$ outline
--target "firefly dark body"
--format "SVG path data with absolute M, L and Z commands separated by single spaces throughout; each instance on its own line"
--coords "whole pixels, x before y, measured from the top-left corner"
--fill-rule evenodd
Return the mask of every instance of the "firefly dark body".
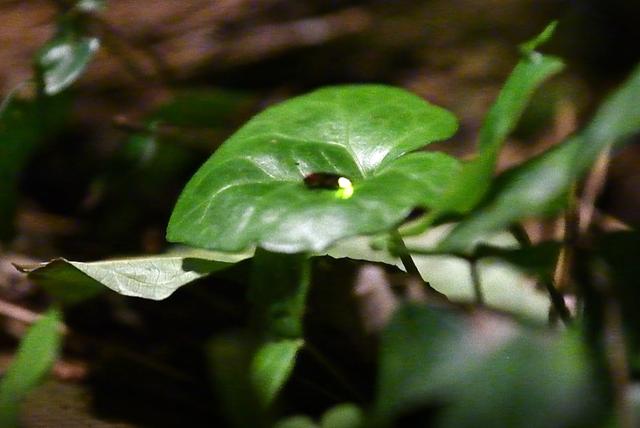
M 304 178 L 304 184 L 310 189 L 319 189 L 336 190 L 340 187 L 338 181 L 342 176 L 337 174 L 320 172 L 318 173 L 312 173 L 308 175 Z

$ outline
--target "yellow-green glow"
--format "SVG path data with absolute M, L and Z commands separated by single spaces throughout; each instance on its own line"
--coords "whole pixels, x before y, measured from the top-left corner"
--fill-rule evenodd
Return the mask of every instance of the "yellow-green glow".
M 337 197 L 341 199 L 349 199 L 353 195 L 354 191 L 353 186 L 351 182 L 348 178 L 344 177 L 340 177 L 338 180 L 338 186 L 339 188 L 336 193 Z

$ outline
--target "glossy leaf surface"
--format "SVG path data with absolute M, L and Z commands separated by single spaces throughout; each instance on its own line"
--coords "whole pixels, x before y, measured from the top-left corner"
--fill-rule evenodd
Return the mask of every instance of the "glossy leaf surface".
M 290 100 L 268 109 L 256 116 L 224 143 L 187 184 L 172 214 L 167 233 L 168 240 L 221 251 L 237 251 L 254 244 L 276 252 L 317 251 L 344 237 L 387 230 L 400 221 L 417 205 L 433 206 L 457 172 L 458 161 L 441 153 L 418 153 L 402 156 L 429 143 L 450 137 L 456 130 L 456 120 L 450 113 L 400 89 L 376 85 L 325 88 Z M 304 177 L 314 173 L 329 173 L 347 177 L 353 184 L 353 194 L 346 198 L 331 189 L 311 189 L 304 185 Z

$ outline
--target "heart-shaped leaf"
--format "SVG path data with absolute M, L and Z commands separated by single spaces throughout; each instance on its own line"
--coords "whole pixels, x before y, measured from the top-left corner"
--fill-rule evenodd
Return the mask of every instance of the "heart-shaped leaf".
M 167 233 L 168 240 L 221 251 L 238 251 L 255 244 L 272 251 L 289 253 L 321 250 L 343 237 L 377 233 L 395 226 L 416 206 L 432 206 L 455 175 L 459 165 L 456 160 L 441 153 L 416 153 L 402 156 L 431 142 L 448 138 L 455 132 L 457 124 L 453 115 L 401 89 L 377 85 L 357 85 L 326 88 L 295 98 L 266 110 L 252 119 L 227 141 L 192 178 L 180 197 L 170 220 Z

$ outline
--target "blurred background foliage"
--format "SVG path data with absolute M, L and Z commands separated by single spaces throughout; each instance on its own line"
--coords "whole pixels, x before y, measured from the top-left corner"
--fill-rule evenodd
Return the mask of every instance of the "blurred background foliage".
M 437 148 L 463 157 L 470 153 L 484 114 L 519 56 L 517 46 L 556 18 L 561 23 L 546 51 L 568 60 L 567 71 L 548 82 L 534 98 L 499 163 L 502 170 L 559 142 L 582 124 L 609 89 L 620 83 L 640 58 L 640 3 L 632 0 L 303 0 L 194 0 L 142 3 L 134 1 L 6 0 L 0 2 L 0 93 L 4 97 L 0 109 L 0 368 L 6 368 L 33 317 L 48 307 L 51 297 L 21 276 L 10 263 L 32 263 L 60 256 L 81 260 L 165 251 L 164 231 L 171 209 L 186 180 L 223 140 L 254 113 L 275 102 L 322 85 L 351 82 L 382 82 L 404 87 L 455 113 L 462 120 L 458 136 Z M 154 303 L 106 293 L 65 311 L 65 350 L 53 365 L 53 379 L 28 397 L 23 418 L 24 426 L 209 426 L 222 418 L 219 393 L 210 382 L 207 346 L 224 347 L 225 334 L 247 321 L 247 303 L 238 279 L 247 271 L 243 261 L 230 272 L 184 287 L 168 300 Z M 338 284 L 324 284 L 322 292 L 311 288 L 309 338 L 355 387 L 356 395 L 309 352 L 303 352 L 293 380 L 286 388 L 282 414 L 310 414 L 314 419 L 354 417 L 351 408 L 323 417 L 326 408 L 344 401 L 372 403 L 383 418 L 394 411 L 394 397 L 372 397 L 374 382 L 394 382 L 385 376 L 384 368 L 394 357 L 383 352 L 380 379 L 375 380 L 377 338 L 354 317 L 354 297 Z M 513 355 L 522 355 L 523 363 L 504 384 L 490 388 L 476 381 L 468 391 L 463 384 L 416 386 L 418 398 L 436 392 L 445 400 L 455 396 L 474 406 L 473 396 L 518 389 L 518 369 L 533 378 L 541 366 L 527 357 L 530 347 L 544 346 L 569 395 L 590 381 L 565 367 L 566 355 L 581 355 L 573 341 L 554 343 L 510 337 Z M 597 209 L 611 217 L 636 226 L 640 219 L 640 145 L 632 144 L 611 156 L 610 173 Z M 634 236 L 623 235 L 604 241 L 603 258 L 627 281 L 637 282 Z M 362 273 L 357 263 L 321 259 L 314 266 L 318 282 L 331 275 L 353 284 Z M 410 308 L 399 314 L 391 328 L 403 329 L 402 317 L 410 317 L 428 333 L 435 323 L 462 324 Z M 481 366 L 462 369 L 470 378 L 500 366 L 501 356 L 488 351 Z M 442 426 L 476 426 L 453 406 L 440 415 Z M 553 237 L 553 222 L 527 225 L 536 242 Z M 469 352 L 455 337 L 445 337 L 450 354 Z M 487 426 L 504 424 L 478 408 L 475 416 Z M 637 319 L 632 292 L 622 310 Z M 402 411 L 408 425 L 426 415 Z M 538 410 L 562 418 L 567 408 Z M 516 409 L 510 422 L 517 424 L 522 413 Z M 527 397 L 518 397 L 518 404 L 527 407 Z M 213 336 L 221 338 L 213 345 L 206 343 Z M 413 367 L 428 372 L 432 367 Z

